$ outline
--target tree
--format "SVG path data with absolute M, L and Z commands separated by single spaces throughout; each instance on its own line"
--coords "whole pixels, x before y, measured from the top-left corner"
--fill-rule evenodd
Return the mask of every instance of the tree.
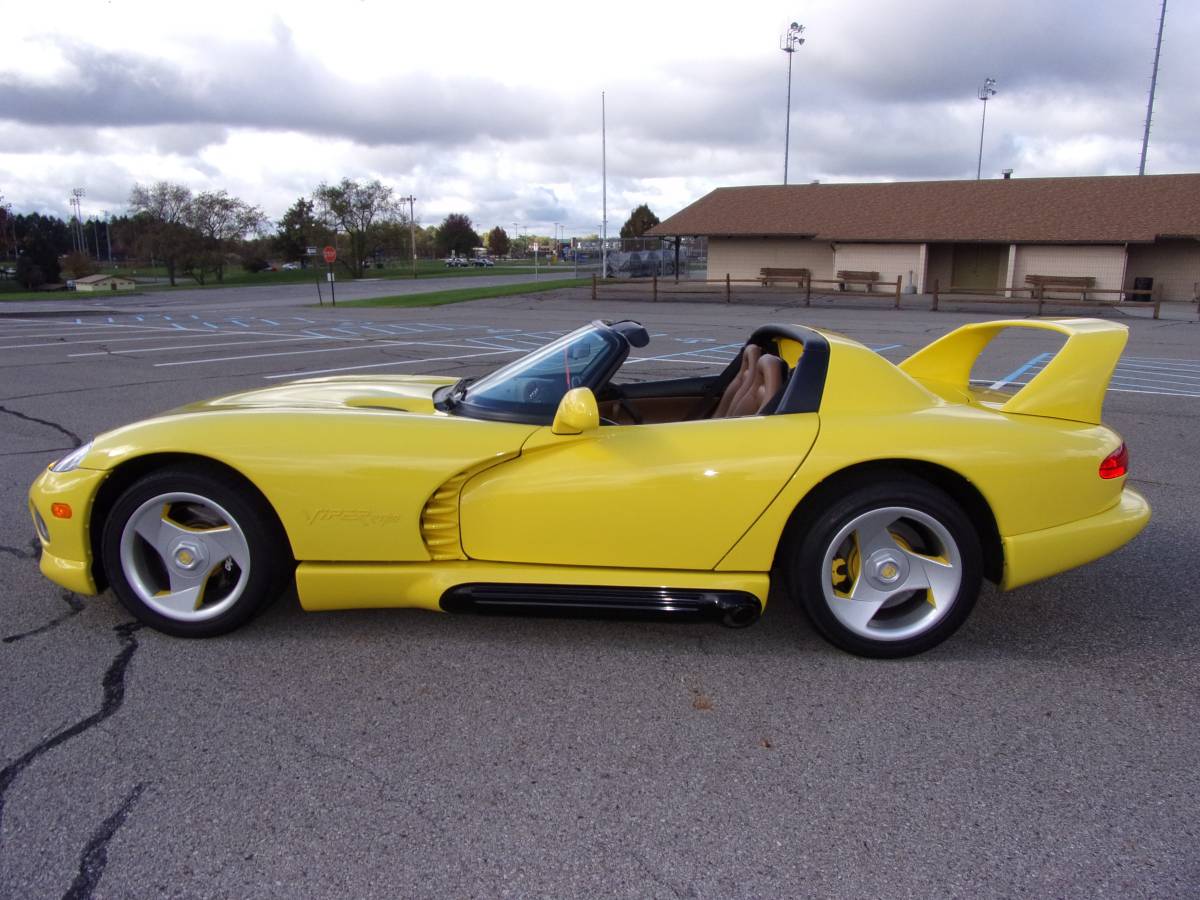
M 490 254 L 497 257 L 508 256 L 510 249 L 510 240 L 505 230 L 499 226 L 495 226 L 488 234 L 486 238 L 486 245 Z
M 73 250 L 63 261 L 63 267 L 70 276 L 76 279 L 94 274 L 99 270 L 96 263 L 88 254 Z
M 332 232 L 318 219 L 315 202 L 299 197 L 296 202 L 287 210 L 279 221 L 274 241 L 275 251 L 286 261 L 300 260 L 303 264 L 307 262 L 306 252 L 309 247 L 321 247 L 332 242 Z
M 661 222 L 646 204 L 641 204 L 632 211 L 629 217 L 620 230 L 620 238 L 625 239 L 638 238 L 651 228 Z
M 234 248 L 235 244 L 250 235 L 259 235 L 268 220 L 262 210 L 220 190 L 215 192 L 203 192 L 197 195 L 188 206 L 184 217 L 187 225 L 200 236 L 199 245 L 188 254 L 189 272 L 199 283 L 204 284 L 204 271 L 209 270 L 216 272 L 218 281 L 223 281 L 226 255 Z
M 470 256 L 474 248 L 483 245 L 480 237 L 474 230 L 470 218 L 464 214 L 452 213 L 447 216 L 438 228 L 438 241 L 437 245 L 439 255 L 448 255 L 452 253 L 462 256 Z
M 369 245 L 373 227 L 378 223 L 404 219 L 399 204 L 393 197 L 393 190 L 376 180 L 363 184 L 345 177 L 338 185 L 321 184 L 312 195 L 320 217 L 330 227 L 344 231 L 349 238 L 350 254 L 353 261 L 352 272 L 356 277 L 364 273 L 372 249 Z
M 71 238 L 67 224 L 59 218 L 33 213 L 14 217 L 13 228 L 17 238 L 17 279 L 23 286 L 32 289 L 44 284 L 58 282 L 60 275 L 59 258 L 71 249 Z
M 192 199 L 191 191 L 184 186 L 163 181 L 148 187 L 136 183 L 130 193 L 130 209 L 140 221 L 139 243 L 152 257 L 157 256 L 164 260 L 171 286 L 176 285 L 176 272 L 182 256 L 194 250 L 195 234 L 187 225 Z

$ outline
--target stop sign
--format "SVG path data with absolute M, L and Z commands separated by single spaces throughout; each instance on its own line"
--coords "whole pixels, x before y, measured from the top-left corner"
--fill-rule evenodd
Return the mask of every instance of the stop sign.
M 332 246 L 326 246 L 323 250 L 323 258 L 326 263 L 331 264 L 336 261 L 336 249 Z

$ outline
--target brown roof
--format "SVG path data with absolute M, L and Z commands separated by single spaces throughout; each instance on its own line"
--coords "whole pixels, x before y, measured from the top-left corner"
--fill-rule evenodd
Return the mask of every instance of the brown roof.
M 87 284 L 96 283 L 111 279 L 125 281 L 130 281 L 132 280 L 123 276 L 106 274 L 97 274 L 75 279 L 76 284 Z
M 983 241 L 1055 243 L 1104 243 L 1151 242 L 1160 237 L 1200 237 L 1200 174 L 1010 179 L 956 181 L 730 187 L 717 189 L 651 229 L 649 235 L 673 235 L 810 237 L 823 240 L 909 242 L 942 241 Z

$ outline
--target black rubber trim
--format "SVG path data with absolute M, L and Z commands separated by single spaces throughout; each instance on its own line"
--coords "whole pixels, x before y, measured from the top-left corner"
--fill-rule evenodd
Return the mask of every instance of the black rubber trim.
M 693 589 L 522 584 L 470 583 L 449 588 L 440 598 L 440 607 L 447 612 L 552 616 L 557 615 L 610 618 L 648 618 L 690 621 L 716 621 L 731 627 L 745 627 L 758 619 L 761 613 L 761 605 L 757 597 L 747 592 Z
M 796 367 L 784 388 L 782 396 L 772 414 L 814 413 L 819 411 L 828 369 L 830 350 L 827 338 L 814 330 L 801 326 L 786 324 L 769 324 L 756 329 L 748 341 L 772 352 L 777 350 L 777 339 L 782 338 L 797 341 L 803 346 L 803 352 Z

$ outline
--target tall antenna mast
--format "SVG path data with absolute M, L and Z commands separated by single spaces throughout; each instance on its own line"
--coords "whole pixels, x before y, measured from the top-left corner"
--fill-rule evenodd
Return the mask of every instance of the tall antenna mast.
M 1155 93 L 1165 18 L 1166 0 L 1162 0 L 1157 38 L 1144 132 L 1138 174 L 1144 176 Z

